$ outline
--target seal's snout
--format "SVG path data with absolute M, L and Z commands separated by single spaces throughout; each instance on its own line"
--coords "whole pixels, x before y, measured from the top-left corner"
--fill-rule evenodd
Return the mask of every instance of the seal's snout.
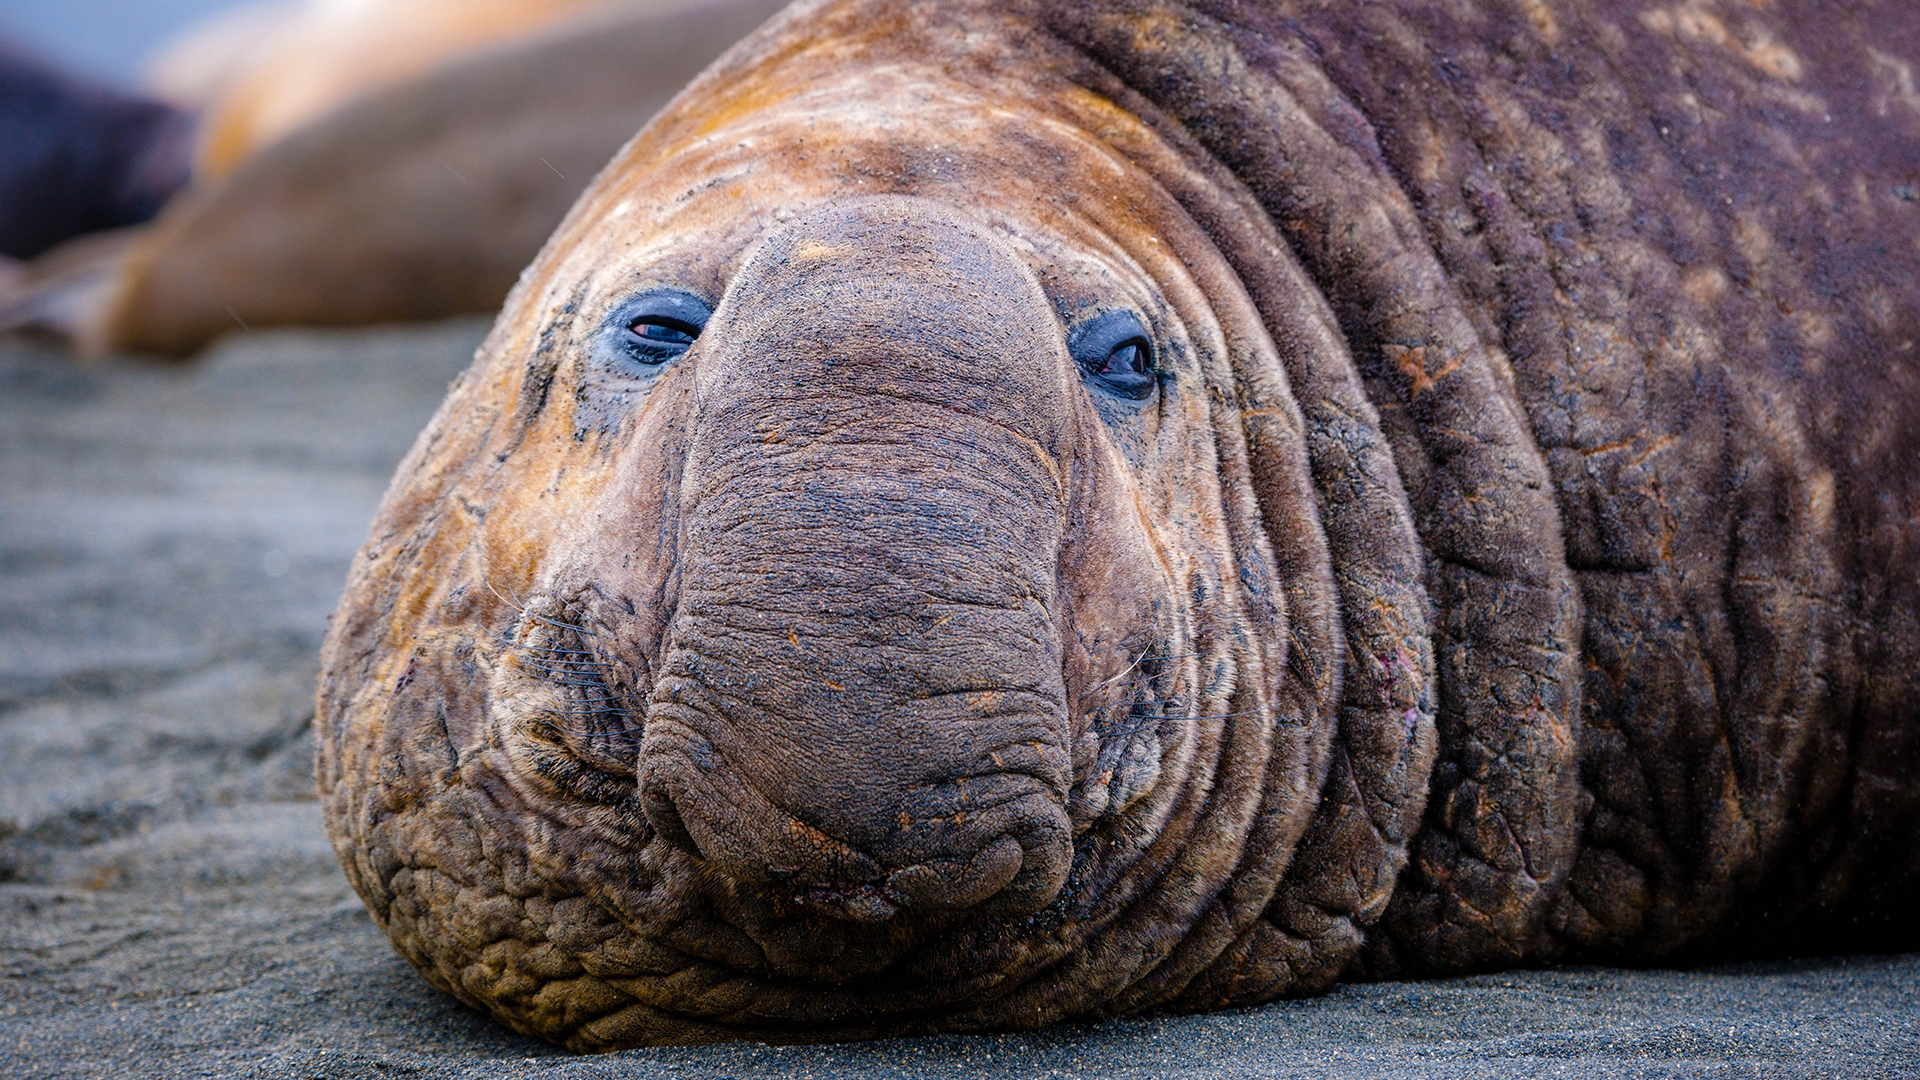
M 953 910 L 978 907 L 1001 914 L 1025 914 L 1045 905 L 1058 892 L 1070 861 L 1070 827 L 1049 785 L 1019 774 L 993 774 L 910 794 L 890 813 L 876 813 L 874 791 L 846 791 L 836 806 L 814 805 L 805 817 L 776 804 L 738 771 L 717 757 L 712 744 L 683 725 L 667 719 L 652 728 L 643 751 L 638 783 L 644 815 L 660 836 L 736 882 L 762 887 L 782 900 L 815 913 L 852 922 L 883 923 L 903 910 Z M 974 808 L 947 813 L 961 788 Z M 867 843 L 856 846 L 835 833 L 859 834 Z

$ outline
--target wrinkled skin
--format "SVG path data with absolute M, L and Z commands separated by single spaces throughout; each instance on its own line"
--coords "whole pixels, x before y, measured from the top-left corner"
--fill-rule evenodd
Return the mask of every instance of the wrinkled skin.
M 481 353 L 400 470 L 330 631 L 320 698 L 319 782 L 341 862 L 396 946 L 434 985 L 574 1049 L 745 1037 L 782 1041 L 1017 1027 L 1152 1008 L 1209 1009 L 1316 991 L 1336 978 L 1453 972 L 1572 958 L 1633 963 L 1756 949 L 1912 947 L 1898 902 L 1920 868 L 1916 563 L 1916 103 L 1900 88 L 1920 27 L 1891 3 L 1802 25 L 1764 5 L 1396 4 L 848 3 L 797 7 L 724 58 L 605 170 L 522 280 Z M 712 314 L 684 352 L 639 363 L 629 335 L 669 295 Z M 1085 351 L 1111 319 L 1136 319 L 1153 358 L 1144 396 Z

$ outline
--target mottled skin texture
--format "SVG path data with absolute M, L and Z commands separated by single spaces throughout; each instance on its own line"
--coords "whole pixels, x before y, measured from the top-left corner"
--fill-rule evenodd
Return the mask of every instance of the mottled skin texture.
M 398 948 L 435 985 L 576 1049 L 739 1037 L 791 1041 L 1014 1027 L 1153 1008 L 1208 1009 L 1315 991 L 1340 977 L 1446 973 L 1566 959 L 1632 963 L 1759 950 L 1912 948 L 1899 901 L 1920 878 L 1916 311 L 1919 20 L 1893 2 L 1797 12 L 1766 4 L 1681 3 L 918 4 L 850 1 L 796 7 L 708 72 L 604 171 L 520 283 L 488 342 L 399 472 L 330 631 L 320 698 L 319 782 L 341 862 Z M 1075 327 L 1112 310 L 1133 311 L 1151 335 L 1158 386 L 1145 402 L 1118 399 L 1074 362 Z M 685 355 L 645 369 L 615 362 L 629 302 L 665 285 L 718 305 Z

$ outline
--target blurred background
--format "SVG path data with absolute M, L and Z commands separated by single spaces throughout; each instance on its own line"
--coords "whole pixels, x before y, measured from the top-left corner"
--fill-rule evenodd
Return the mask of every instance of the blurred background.
M 64 341 L 86 354 L 133 353 L 189 358 L 226 333 L 276 326 L 366 326 L 493 312 L 594 173 L 706 64 L 770 16 L 781 0 L 0 0 L 0 332 L 31 332 Z
M 141 64 L 151 50 L 165 38 L 213 12 L 236 5 L 234 0 L 0 0 L 0 34 L 68 68 L 127 89 L 140 83 Z

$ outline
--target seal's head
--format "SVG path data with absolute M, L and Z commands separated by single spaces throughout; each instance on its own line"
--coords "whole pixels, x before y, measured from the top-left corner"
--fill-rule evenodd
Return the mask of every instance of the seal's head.
M 399 948 L 436 983 L 523 1028 L 583 1047 L 752 1035 L 781 1040 L 1046 1021 L 1128 993 L 1176 993 L 1257 917 L 1306 826 L 1327 761 L 1337 677 L 1333 585 L 1282 363 L 1239 279 L 1171 189 L 1196 183 L 1173 148 L 1107 98 L 1065 80 L 1013 81 L 984 66 L 848 58 L 816 30 L 798 55 L 777 34 L 696 87 L 609 166 L 521 282 L 489 341 L 400 471 L 333 626 L 322 687 L 321 784 L 342 862 Z

